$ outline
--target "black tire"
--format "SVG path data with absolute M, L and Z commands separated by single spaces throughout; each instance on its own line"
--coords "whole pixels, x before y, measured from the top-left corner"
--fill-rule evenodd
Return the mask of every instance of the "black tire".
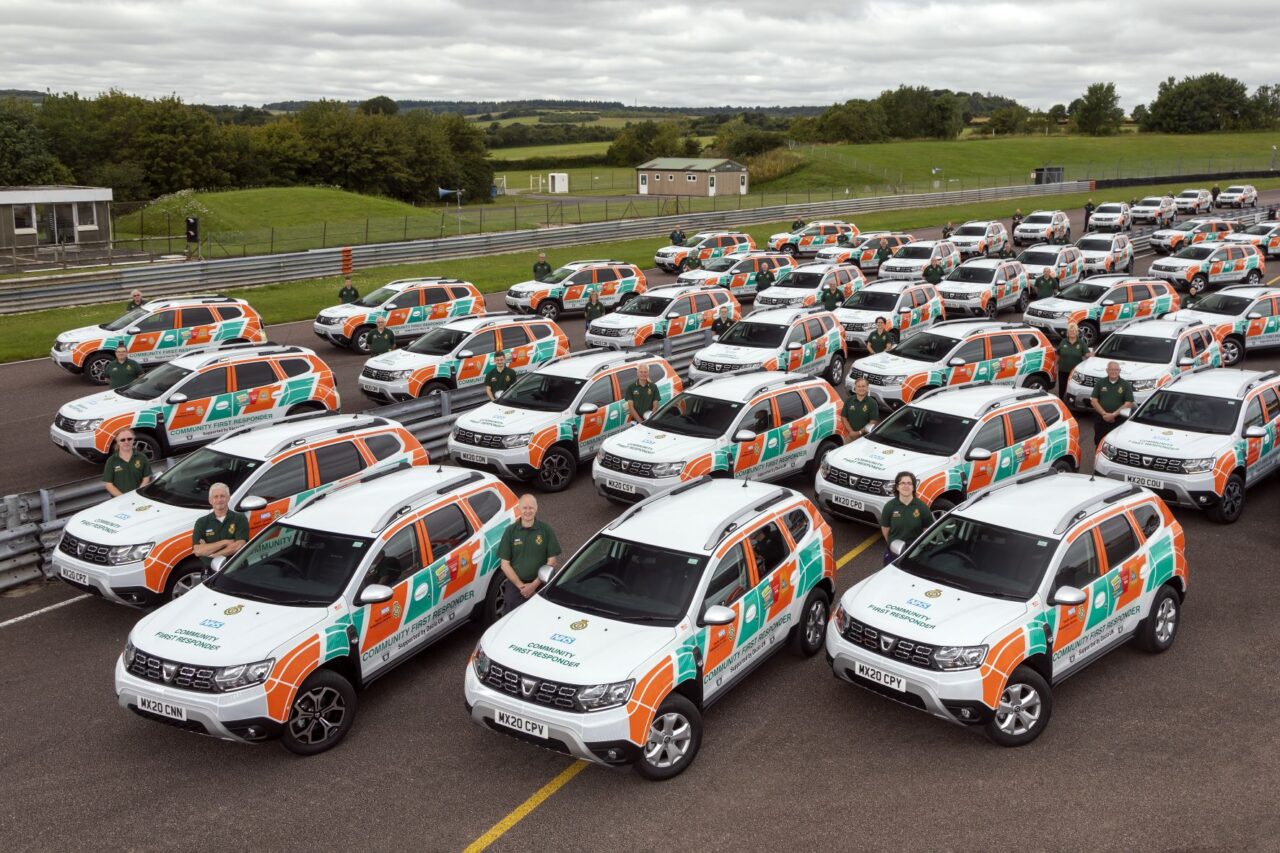
M 563 491 L 571 485 L 578 467 L 578 461 L 575 454 L 565 447 L 557 446 L 549 449 L 544 456 L 535 476 L 534 483 L 540 491 L 551 493 Z
M 1064 456 L 1055 461 L 1052 465 L 1052 469 L 1060 473 L 1073 473 L 1079 468 L 1074 460 L 1069 457 Z
M 674 272 L 677 275 L 684 273 L 688 268 L 688 263 L 687 259 L 684 259 L 675 267 Z
M 426 383 L 422 388 L 419 394 L 419 398 L 445 393 L 451 390 L 449 384 L 440 380 L 433 380 Z
M 1043 374 L 1037 373 L 1028 377 L 1023 386 L 1024 388 L 1038 390 L 1050 390 L 1055 387 L 1055 383 L 1047 376 Z
M 306 756 L 315 755 L 333 748 L 346 736 L 354 722 L 357 706 L 356 692 L 350 682 L 332 670 L 319 669 L 309 675 L 295 695 L 281 741 L 284 747 L 295 754 Z
M 554 322 L 558 320 L 562 310 L 560 305 L 555 299 L 546 299 L 539 303 L 536 313 L 545 319 Z
M 986 318 L 990 320 L 996 320 L 998 313 L 998 303 L 996 299 L 992 297 L 987 303 L 983 310 Z
M 1223 367 L 1232 367 L 1239 363 L 1244 359 L 1246 351 L 1244 341 L 1239 337 L 1232 335 L 1224 339 L 1220 345 Z
M 474 608 L 472 617 L 484 627 L 491 625 L 506 615 L 506 602 L 503 589 L 510 583 L 499 567 L 494 573 L 489 584 L 483 601 Z
M 839 387 L 844 377 L 845 365 L 846 358 L 842 352 L 838 351 L 832 355 L 828 366 L 824 372 L 825 379 L 833 386 Z
M 1252 269 L 1245 278 L 1245 283 L 1252 285 L 1256 285 L 1260 282 L 1262 275 L 1258 269 Z
M 1244 479 L 1237 473 L 1232 473 L 1223 488 L 1223 492 L 1216 504 L 1207 510 L 1207 514 L 1210 520 L 1219 524 L 1231 524 L 1237 521 L 1242 514 L 1245 504 L 1246 492 Z
M 804 477 L 811 477 L 815 475 L 819 469 L 822 461 L 828 454 L 839 447 L 840 443 L 834 439 L 829 438 L 821 442 L 813 458 L 804 466 Z
M 1158 591 L 1153 600 L 1151 611 L 1140 623 L 1134 637 L 1134 643 L 1141 649 L 1153 654 L 1163 653 L 1173 646 L 1180 625 L 1181 599 L 1176 589 L 1166 582 Z
M 1124 271 L 1125 274 L 1132 275 L 1134 271 L 1135 265 L 1135 261 L 1131 258 Z
M 640 755 L 633 766 L 638 774 L 651 781 L 665 781 L 678 775 L 690 766 L 695 758 L 702 740 L 702 719 L 699 710 L 689 699 L 678 693 L 672 693 L 665 698 L 657 710 L 651 723 L 648 742 L 641 747 Z
M 1020 313 L 1025 313 L 1030 303 L 1030 295 L 1029 290 L 1024 289 L 1018 298 L 1016 305 L 1016 310 Z
M 198 558 L 191 558 L 177 565 L 171 572 L 167 581 L 163 597 L 164 604 L 180 597 L 201 583 L 203 579 L 204 566 Z
M 957 502 L 949 497 L 944 496 L 940 496 L 931 503 L 930 508 L 932 518 L 936 520 L 946 513 L 955 508 Z
M 782 251 L 790 256 L 794 259 L 798 257 L 799 252 L 797 247 L 793 244 L 788 244 L 783 247 Z
M 98 352 L 88 357 L 83 364 L 82 375 L 91 383 L 97 385 L 106 385 L 110 382 L 104 371 L 114 356 L 104 352 Z
M 365 325 L 357 328 L 352 334 L 350 344 L 350 348 L 356 352 L 365 355 L 370 354 L 370 347 L 368 341 L 368 335 L 373 331 L 375 327 L 370 325 Z
M 1189 295 L 1194 296 L 1202 292 L 1208 286 L 1207 277 L 1202 273 L 1194 276 L 1189 287 Z
M 1099 328 L 1096 323 L 1089 321 L 1079 323 L 1080 336 L 1084 341 L 1088 349 L 1092 349 L 1096 347 L 1101 336 Z
M 1019 666 L 1010 676 L 1001 694 L 997 708 L 984 728 L 988 737 L 996 744 L 1007 747 L 1023 746 L 1035 740 L 1049 723 L 1052 713 L 1052 695 L 1049 686 L 1037 672 L 1026 666 Z
M 830 610 L 830 597 L 826 590 L 816 586 L 805 599 L 798 623 L 793 629 L 788 640 L 788 647 L 792 653 L 801 658 L 810 658 L 824 647 L 826 626 Z
M 139 431 L 135 431 L 135 451 L 142 453 L 151 462 L 164 458 L 165 454 L 162 444 L 156 436 L 148 432 Z

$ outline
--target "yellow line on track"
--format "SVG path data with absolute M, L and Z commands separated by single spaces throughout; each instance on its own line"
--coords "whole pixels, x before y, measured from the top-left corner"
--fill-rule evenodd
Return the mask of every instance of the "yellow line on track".
M 577 760 L 536 792 L 482 835 L 465 848 L 464 853 L 479 853 L 487 848 L 534 810 L 542 803 L 570 781 L 589 765 L 587 761 Z
M 849 562 L 867 549 L 876 542 L 882 539 L 881 534 L 877 533 L 872 535 L 837 560 L 836 567 L 837 571 L 842 568 Z

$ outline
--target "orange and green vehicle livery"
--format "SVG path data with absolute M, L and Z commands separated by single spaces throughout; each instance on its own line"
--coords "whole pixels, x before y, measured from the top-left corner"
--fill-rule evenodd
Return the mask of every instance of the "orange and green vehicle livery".
M 573 262 L 557 269 L 543 281 L 528 281 L 517 284 L 508 289 L 505 299 L 507 310 L 518 313 L 536 313 L 550 320 L 557 320 L 564 312 L 579 312 L 584 309 L 592 292 L 597 293 L 600 302 L 609 307 L 624 304 L 647 289 L 646 275 L 636 265 L 616 260 L 586 260 Z
M 741 232 L 700 232 L 690 237 L 681 245 L 664 246 L 656 251 L 653 264 L 667 273 L 683 273 L 691 261 L 695 260 L 700 263 L 727 255 L 736 255 L 757 249 L 755 242 L 751 235 Z
M 485 314 L 486 308 L 483 296 L 473 284 L 457 279 L 430 277 L 392 281 L 351 303 L 332 306 L 319 312 L 313 324 L 313 331 L 319 337 L 336 346 L 349 347 L 360 353 L 369 353 L 368 334 L 375 329 L 377 320 L 384 316 L 388 328 L 400 343 L 414 339 L 434 326 L 455 318 Z
M 840 235 L 848 235 L 847 239 L 858 237 L 859 231 L 856 225 L 841 221 L 817 221 L 808 224 L 794 231 L 771 235 L 768 240 L 768 245 L 771 250 L 786 253 L 794 257 L 815 255 L 821 248 L 838 245 Z
M 610 348 L 638 347 L 652 340 L 709 330 L 723 310 L 730 321 L 741 319 L 741 308 L 736 298 L 725 288 L 705 288 L 688 285 L 674 284 L 652 289 L 617 310 L 592 321 L 586 330 L 585 340 L 588 346 Z

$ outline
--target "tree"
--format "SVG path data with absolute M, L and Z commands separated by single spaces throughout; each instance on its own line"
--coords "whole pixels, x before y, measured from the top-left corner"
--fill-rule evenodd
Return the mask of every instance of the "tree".
M 794 134 L 803 139 L 807 133 L 812 135 L 812 141 L 857 143 L 880 142 L 888 138 L 887 119 L 883 108 L 878 101 L 850 100 L 842 104 L 833 105 L 812 121 L 812 131 L 808 120 L 802 117 L 794 120 L 792 126 Z
M 783 134 L 772 131 L 763 130 L 746 122 L 742 116 L 720 125 L 712 146 L 720 155 L 729 158 L 742 159 L 758 155 L 768 150 L 782 146 L 785 142 Z
M 1029 110 L 1019 105 L 1001 108 L 992 113 L 988 125 L 994 133 L 1007 135 L 1026 132 L 1030 115 Z
M 32 103 L 11 98 L 0 99 L 0 186 L 41 185 L 67 183 L 72 180 L 71 172 L 50 152 L 44 132 L 37 126 L 36 109 Z
M 358 107 L 359 112 L 366 115 L 384 115 L 388 116 L 395 115 L 399 112 L 399 105 L 392 99 L 384 95 L 380 95 L 364 101 Z
M 1132 120 L 1141 127 L 1148 122 L 1148 107 L 1144 104 L 1138 104 L 1133 109 L 1131 113 Z
M 1060 103 L 1052 105 L 1047 113 L 1047 118 L 1051 125 L 1056 126 L 1065 122 L 1068 117 L 1068 108 L 1064 105 Z
M 1259 127 L 1258 102 L 1251 102 L 1246 85 L 1238 80 L 1215 72 L 1176 81 L 1171 76 L 1159 85 L 1156 98 L 1148 105 L 1142 130 L 1173 133 L 1199 133 L 1224 130 L 1244 130 Z
M 1114 83 L 1092 83 L 1079 101 L 1079 106 L 1073 116 L 1078 130 L 1082 133 L 1095 136 L 1108 135 L 1117 132 L 1124 117 Z
M 612 163 L 621 166 L 635 166 L 654 158 L 666 156 L 682 156 L 686 148 L 682 128 L 675 122 L 656 122 L 647 120 L 625 126 L 609 148 L 605 157 Z

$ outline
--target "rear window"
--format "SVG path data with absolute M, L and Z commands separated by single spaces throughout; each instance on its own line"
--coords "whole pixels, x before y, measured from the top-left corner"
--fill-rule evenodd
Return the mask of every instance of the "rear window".
M 494 490 L 486 490 L 471 496 L 468 500 L 471 507 L 481 525 L 485 524 L 501 510 L 503 501 Z
M 310 370 L 310 365 L 305 359 L 292 358 L 283 360 L 279 363 L 286 376 L 290 378 L 306 373 Z
M 223 321 L 242 317 L 244 312 L 238 306 L 222 306 L 216 310 Z
M 377 460 L 381 461 L 401 451 L 403 447 L 401 439 L 393 434 L 380 434 L 365 438 L 365 444 Z

